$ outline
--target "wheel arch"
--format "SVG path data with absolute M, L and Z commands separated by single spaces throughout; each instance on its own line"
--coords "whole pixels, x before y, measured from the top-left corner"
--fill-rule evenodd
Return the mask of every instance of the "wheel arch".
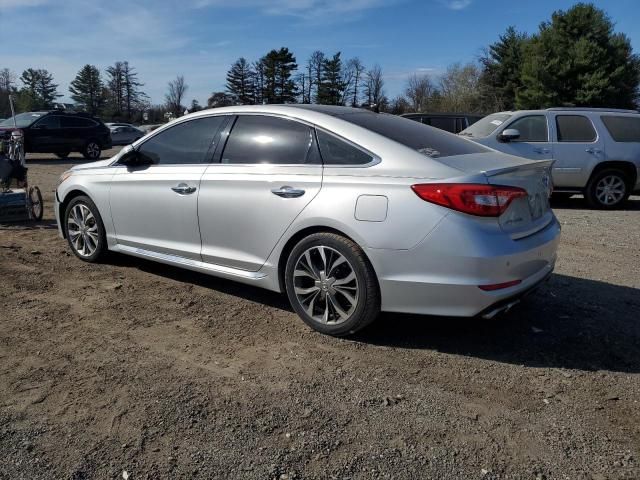
M 628 178 L 629 182 L 628 187 L 632 190 L 637 181 L 637 169 L 634 163 L 628 161 L 608 160 L 609 161 L 602 162 L 595 166 L 590 175 L 589 182 L 596 175 L 602 171 L 608 169 L 617 169 L 623 171 Z
M 86 192 L 78 188 L 75 188 L 66 193 L 63 199 L 60 199 L 58 214 L 59 214 L 60 222 L 62 226 L 62 232 L 63 238 L 66 238 L 66 228 L 64 228 L 64 214 L 69 203 L 75 198 L 81 196 L 85 196 L 89 198 L 94 201 L 92 197 Z
M 362 251 L 366 259 L 376 275 L 377 280 L 377 273 L 375 267 L 361 243 L 351 236 L 337 228 L 324 225 L 317 225 L 303 228 L 289 237 L 280 252 L 277 265 L 278 283 L 281 292 L 286 292 L 285 279 L 285 271 L 286 265 L 289 255 L 297 243 L 304 238 L 315 233 L 333 233 L 344 237 L 355 243 Z

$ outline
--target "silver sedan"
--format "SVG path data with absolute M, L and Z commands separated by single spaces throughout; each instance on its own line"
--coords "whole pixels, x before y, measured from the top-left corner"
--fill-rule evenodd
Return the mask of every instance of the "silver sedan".
M 112 145 L 128 145 L 134 142 L 144 136 L 146 134 L 141 130 L 129 125 L 114 124 L 114 125 L 109 127 L 112 141 Z
M 152 132 L 111 159 L 75 167 L 62 175 L 56 194 L 56 212 L 60 232 L 78 259 L 95 263 L 109 250 L 136 256 L 286 293 L 294 310 L 311 327 L 331 335 L 349 335 L 366 326 L 382 311 L 458 316 L 493 315 L 512 306 L 523 295 L 542 283 L 553 271 L 561 228 L 547 202 L 552 188 L 549 176 L 551 161 L 531 161 L 501 153 L 448 133 L 401 117 L 342 107 L 272 105 L 217 108 L 187 115 Z

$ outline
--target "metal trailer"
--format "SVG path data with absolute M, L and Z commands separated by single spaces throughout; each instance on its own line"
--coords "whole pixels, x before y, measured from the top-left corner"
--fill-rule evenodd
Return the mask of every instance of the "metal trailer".
M 0 139 L 0 223 L 33 220 L 37 221 L 42 219 L 43 213 L 43 202 L 40 189 L 36 186 L 29 186 L 27 178 L 27 171 L 24 147 L 24 134 L 17 126 L 13 104 L 13 98 L 9 95 L 9 101 L 14 122 L 14 128 L 7 137 Z

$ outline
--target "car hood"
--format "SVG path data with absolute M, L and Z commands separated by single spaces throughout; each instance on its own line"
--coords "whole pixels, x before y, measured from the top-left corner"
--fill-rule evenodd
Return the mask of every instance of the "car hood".
M 101 160 L 94 162 L 86 163 L 73 166 L 71 170 L 75 171 L 89 169 L 93 169 L 97 168 L 106 167 L 113 163 L 114 159 L 112 156 L 112 158 Z

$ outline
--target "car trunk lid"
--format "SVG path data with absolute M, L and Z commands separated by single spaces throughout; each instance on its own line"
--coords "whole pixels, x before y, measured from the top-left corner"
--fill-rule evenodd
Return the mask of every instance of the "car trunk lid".
M 469 174 L 480 174 L 484 176 L 489 184 L 523 188 L 528 195 L 513 200 L 505 212 L 497 218 L 501 228 L 514 239 L 522 238 L 533 234 L 545 228 L 554 218 L 549 203 L 549 196 L 552 188 L 551 177 L 551 167 L 554 160 L 547 160 L 533 161 L 496 152 L 480 156 L 472 155 L 439 158 L 438 161 Z

